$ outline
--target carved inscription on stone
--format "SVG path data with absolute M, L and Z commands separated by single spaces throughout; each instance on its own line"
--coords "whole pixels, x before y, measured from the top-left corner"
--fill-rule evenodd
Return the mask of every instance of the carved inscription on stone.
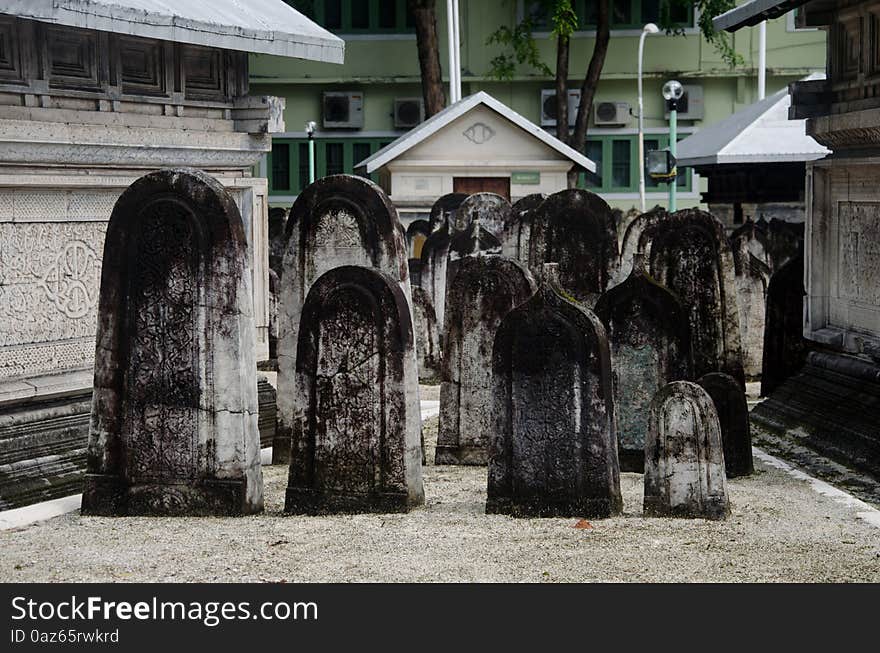
M 840 202 L 838 206 L 838 215 L 839 229 L 838 234 L 839 250 L 837 271 L 840 297 L 847 300 L 877 306 L 880 302 L 880 284 L 864 282 L 880 278 L 880 202 Z
M 128 320 L 132 334 L 132 343 L 126 374 L 128 400 L 125 421 L 128 474 L 135 481 L 184 481 L 192 479 L 198 467 L 198 435 L 197 412 L 199 402 L 198 345 L 196 338 L 198 250 L 189 214 L 180 205 L 167 201 L 158 201 L 142 213 L 129 262 L 130 306 Z

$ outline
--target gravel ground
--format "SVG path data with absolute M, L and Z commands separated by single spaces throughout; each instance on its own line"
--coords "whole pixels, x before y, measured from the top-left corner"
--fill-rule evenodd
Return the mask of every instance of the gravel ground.
M 84 518 L 74 513 L 0 534 L 0 581 L 393 581 L 682 581 L 880 581 L 880 531 L 855 518 L 855 511 L 816 494 L 806 484 L 758 462 L 755 476 L 729 482 L 733 514 L 727 522 L 641 518 L 642 476 L 624 473 L 621 480 L 626 512 L 623 517 L 594 521 L 592 529 L 574 529 L 575 519 L 518 519 L 484 514 L 486 468 L 426 467 L 425 478 L 427 505 L 404 515 L 364 515 L 325 517 L 282 517 L 286 468 L 265 467 L 266 513 L 246 518 Z M 436 417 L 425 424 L 429 448 L 436 440 Z

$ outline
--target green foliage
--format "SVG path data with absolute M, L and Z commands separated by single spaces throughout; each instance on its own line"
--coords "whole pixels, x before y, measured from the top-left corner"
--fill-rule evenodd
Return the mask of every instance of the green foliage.
M 537 45 L 532 35 L 534 25 L 531 17 L 527 17 L 511 29 L 508 25 L 503 25 L 490 35 L 487 41 L 488 45 L 497 44 L 503 46 L 506 51 L 494 57 L 490 62 L 491 68 L 490 74 L 497 79 L 503 81 L 508 81 L 513 78 L 517 64 L 526 64 L 547 76 L 552 76 L 552 70 L 541 60 Z
M 743 58 L 735 50 L 728 34 L 716 31 L 711 23 L 713 18 L 733 8 L 736 4 L 736 0 L 667 0 L 661 4 L 661 28 L 665 29 L 667 33 L 680 34 L 684 31 L 679 27 L 673 26 L 670 19 L 670 9 L 672 5 L 684 7 L 692 7 L 700 12 L 697 23 L 702 35 L 721 55 L 724 62 L 732 68 L 744 63 Z

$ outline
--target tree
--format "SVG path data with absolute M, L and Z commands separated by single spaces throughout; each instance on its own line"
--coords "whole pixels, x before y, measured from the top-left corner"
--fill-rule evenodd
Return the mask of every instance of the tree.
M 533 34 L 536 25 L 535 12 L 527 11 L 521 21 L 512 27 L 503 25 L 489 36 L 487 43 L 501 45 L 505 49 L 491 61 L 491 75 L 500 80 L 511 80 L 518 65 L 527 65 L 544 75 L 555 79 L 556 101 L 556 136 L 577 151 L 583 152 L 585 148 L 589 116 L 605 59 L 610 39 L 610 14 L 611 0 L 596 0 L 596 34 L 593 51 L 580 86 L 581 95 L 573 130 L 569 133 L 568 105 L 570 38 L 578 28 L 578 18 L 570 0 L 540 0 L 530 5 L 548 18 L 552 36 L 556 39 L 556 67 L 554 72 L 542 61 Z M 700 11 L 698 24 L 703 36 L 720 51 L 725 61 L 732 67 L 741 61 L 726 35 L 715 31 L 711 22 L 713 17 L 733 7 L 736 0 L 660 0 L 661 27 L 669 34 L 682 34 L 683 29 L 672 21 L 672 7 L 692 7 Z M 569 175 L 569 187 L 576 185 L 577 173 Z
M 426 118 L 430 117 L 443 109 L 445 104 L 439 53 L 439 46 L 437 34 L 435 0 L 408 0 L 408 8 L 413 17 L 416 33 L 416 37 Z

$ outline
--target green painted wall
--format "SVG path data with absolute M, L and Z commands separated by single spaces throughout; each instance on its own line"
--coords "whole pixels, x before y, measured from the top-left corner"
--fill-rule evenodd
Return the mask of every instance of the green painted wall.
M 340 34 L 346 41 L 346 63 L 342 65 L 322 64 L 253 54 L 250 63 L 252 93 L 278 95 L 287 99 L 285 118 L 289 139 L 301 134 L 306 120 L 317 120 L 320 126 L 322 92 L 330 90 L 364 91 L 364 131 L 338 130 L 332 133 L 319 133 L 317 137 L 384 139 L 395 136 L 392 117 L 393 98 L 421 96 L 415 36 L 402 25 L 394 34 Z M 757 100 L 757 27 L 731 35 L 745 63 L 733 70 L 723 63 L 717 51 L 694 30 L 680 36 L 660 34 L 647 37 L 645 51 L 645 124 L 648 132 L 665 129 L 660 88 L 671 77 L 703 86 L 705 113 L 703 121 L 680 122 L 683 133 L 718 121 Z M 514 25 L 522 8 L 522 0 L 460 0 L 463 95 L 484 90 L 534 122 L 540 123 L 540 91 L 554 83 L 528 67 L 519 67 L 512 82 L 497 82 L 490 77 L 490 62 L 500 49 L 486 45 L 487 36 L 501 24 Z M 825 34 L 822 30 L 794 31 L 786 16 L 767 23 L 767 91 L 769 95 L 810 72 L 823 69 L 825 60 Z M 635 111 L 637 104 L 636 82 L 638 30 L 614 30 L 596 99 L 629 102 Z M 593 39 L 587 31 L 573 38 L 570 69 L 572 84 L 580 84 L 592 51 Z M 445 75 L 447 66 L 445 1 L 437 0 L 441 63 Z M 632 134 L 638 125 L 634 117 L 624 128 L 591 129 L 594 137 L 607 140 Z M 544 61 L 552 65 L 555 58 L 555 42 L 546 34 L 537 38 Z M 637 175 L 630 193 L 617 193 L 608 200 L 614 205 L 629 209 L 636 197 Z M 682 206 L 695 203 L 693 199 L 679 201 Z

